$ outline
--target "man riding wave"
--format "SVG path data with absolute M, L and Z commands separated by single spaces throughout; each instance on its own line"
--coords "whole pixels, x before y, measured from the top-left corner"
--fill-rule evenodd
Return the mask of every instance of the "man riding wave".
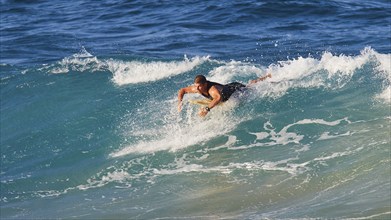
M 271 74 L 266 74 L 268 75 L 250 81 L 248 85 L 245 85 L 238 82 L 234 82 L 224 85 L 212 81 L 208 81 L 204 75 L 197 75 L 194 80 L 194 84 L 187 87 L 181 88 L 178 92 L 178 111 L 180 112 L 182 109 L 182 101 L 185 94 L 190 93 L 198 93 L 211 100 L 211 102 L 205 107 L 200 109 L 199 115 L 202 117 L 206 116 L 209 111 L 213 108 L 220 103 L 228 100 L 231 96 L 231 95 L 237 91 L 243 91 L 244 88 L 251 85 L 264 80 L 271 77 Z

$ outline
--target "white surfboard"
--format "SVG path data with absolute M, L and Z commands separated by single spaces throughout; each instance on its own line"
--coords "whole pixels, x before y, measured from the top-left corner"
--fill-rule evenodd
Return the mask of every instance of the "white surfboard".
M 189 102 L 189 103 L 203 106 L 207 106 L 213 101 L 209 99 L 192 99 L 187 101 Z M 221 102 L 217 105 L 219 105 L 223 104 L 223 102 Z

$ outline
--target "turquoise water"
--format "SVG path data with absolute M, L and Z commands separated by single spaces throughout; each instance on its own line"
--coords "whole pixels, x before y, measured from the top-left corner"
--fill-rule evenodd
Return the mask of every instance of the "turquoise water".
M 1 6 L 1 139 L 1 219 L 35 219 L 60 218 L 73 219 L 290 219 L 391 219 L 390 166 L 391 121 L 390 98 L 391 67 L 390 42 L 390 3 L 386 1 L 367 2 L 363 1 L 318 1 L 311 3 L 300 1 L 247 1 L 242 3 L 220 2 L 141 2 L 137 1 L 99 2 L 77 1 L 73 3 L 2 1 Z M 205 119 L 197 117 L 198 107 L 186 102 L 199 96 L 185 96 L 183 112 L 177 112 L 177 90 L 191 84 L 195 75 L 205 74 L 209 80 L 225 83 L 236 81 L 244 83 L 271 72 L 272 78 L 259 83 L 242 94 L 236 94 L 226 103 L 213 109 Z

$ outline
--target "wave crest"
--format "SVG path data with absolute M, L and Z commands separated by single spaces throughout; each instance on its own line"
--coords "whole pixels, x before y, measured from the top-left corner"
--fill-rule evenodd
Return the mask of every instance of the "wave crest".
M 159 80 L 177 75 L 191 70 L 197 66 L 210 59 L 208 56 L 200 57 L 196 56 L 196 57 L 189 59 L 185 56 L 183 61 L 179 61 L 163 62 L 162 61 L 148 62 L 146 63 L 138 61 L 132 61 L 128 62 L 111 60 L 107 61 L 108 70 L 113 73 L 112 81 L 118 85 L 134 84 L 153 81 Z

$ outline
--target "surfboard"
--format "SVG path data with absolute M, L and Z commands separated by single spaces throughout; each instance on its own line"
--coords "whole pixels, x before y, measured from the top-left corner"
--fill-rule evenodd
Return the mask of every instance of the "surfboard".
M 203 106 L 207 106 L 213 101 L 209 99 L 191 99 L 187 101 L 189 102 L 189 103 Z M 223 102 L 221 102 L 217 105 L 219 105 L 223 104 Z
M 208 106 L 212 100 L 208 99 L 192 99 L 187 101 L 189 101 L 189 103 L 194 104 L 200 105 L 203 106 Z

